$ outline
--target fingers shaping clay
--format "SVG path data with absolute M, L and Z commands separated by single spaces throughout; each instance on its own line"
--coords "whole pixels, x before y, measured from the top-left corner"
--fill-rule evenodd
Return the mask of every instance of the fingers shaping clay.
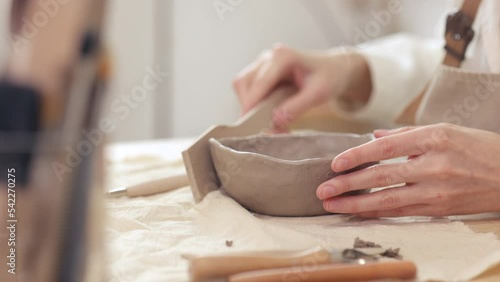
M 217 140 L 213 138 L 209 140 L 213 163 L 224 190 L 244 207 L 254 212 L 275 216 L 314 216 L 328 214 L 323 208 L 322 201 L 316 197 L 316 189 L 322 183 L 342 173 L 333 172 L 330 167 L 332 159 L 343 151 L 367 142 L 374 138 L 371 134 L 361 135 L 338 133 L 308 133 L 303 134 L 257 135 L 245 137 L 223 138 Z M 370 163 L 355 168 L 346 172 L 358 170 L 374 164 Z

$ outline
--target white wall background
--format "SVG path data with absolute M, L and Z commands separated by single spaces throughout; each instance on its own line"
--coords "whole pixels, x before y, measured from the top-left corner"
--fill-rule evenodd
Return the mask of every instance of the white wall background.
M 110 83 L 108 93 L 111 101 L 130 95 L 134 87 L 142 84 L 142 80 L 146 73 L 146 67 L 155 65 L 154 42 L 155 35 L 153 27 L 154 1 L 148 0 L 144 1 L 128 0 L 110 0 L 108 6 L 107 23 L 105 31 L 105 36 L 113 61 L 113 78 Z M 117 128 L 111 137 L 115 140 L 123 140 L 153 138 L 155 134 L 155 93 L 150 93 L 149 98 L 139 103 L 137 107 L 131 110 L 129 116 L 122 120 L 115 117 Z M 117 113 L 110 112 L 106 114 L 112 115 Z
M 110 0 L 105 35 L 114 60 L 114 75 L 109 88 L 109 96 L 112 101 L 130 94 L 134 87 L 141 84 L 148 66 L 159 66 L 161 70 L 169 72 L 170 76 L 124 119 L 118 122 L 112 140 L 124 140 L 190 136 L 197 136 L 213 124 L 233 123 L 239 116 L 239 105 L 230 84 L 236 73 L 255 58 L 261 51 L 272 46 L 276 42 L 282 42 L 297 48 L 322 49 L 356 41 L 356 32 L 365 28 L 367 23 L 375 20 L 373 13 L 386 9 L 390 1 L 402 2 L 402 13 L 391 17 L 388 25 L 381 28 L 379 36 L 400 30 L 404 30 L 427 36 L 436 34 L 436 30 L 442 30 L 443 13 L 453 0 L 445 1 L 421 0 L 272 0 Z M 0 1 L 0 61 L 10 49 L 6 40 L 8 1 Z M 230 9 L 223 13 L 217 11 L 213 4 L 222 4 Z
M 135 119 L 117 130 L 116 138 L 120 139 L 197 136 L 212 125 L 232 123 L 239 117 L 240 109 L 230 83 L 237 72 L 249 63 L 263 50 L 270 47 L 276 42 L 282 42 L 297 48 L 318 49 L 330 48 L 343 43 L 354 43 L 357 29 L 363 30 L 367 23 L 374 20 L 373 12 L 385 11 L 390 0 L 314 0 L 204 0 L 157 0 L 151 5 L 132 0 L 114 0 L 117 10 L 110 11 L 111 21 L 119 20 L 121 11 L 142 11 L 136 16 L 128 15 L 128 26 L 131 20 L 141 25 L 143 29 L 135 28 L 127 32 L 128 42 L 113 41 L 113 46 L 119 46 L 118 60 L 133 60 L 135 66 L 141 67 L 137 57 L 146 57 L 133 49 L 138 45 L 146 47 L 138 52 L 153 49 L 155 62 L 167 69 L 171 76 L 156 94 L 154 101 L 133 115 Z M 449 1 L 422 1 L 402 0 L 402 14 L 393 15 L 388 25 L 381 28 L 380 36 L 400 30 L 405 30 L 427 36 L 433 35 Z M 124 33 L 121 21 L 109 30 L 113 33 Z M 223 13 L 217 11 L 213 4 L 226 4 L 229 10 Z M 151 30 L 155 32 L 156 38 L 145 38 L 144 34 L 150 34 Z M 133 82 L 133 78 L 119 77 L 122 81 Z M 149 8 L 153 9 L 154 17 L 146 15 Z M 137 123 L 144 127 L 136 128 Z M 138 69 L 136 75 L 141 75 Z M 148 42 L 153 42 L 151 47 Z
M 220 1 L 173 1 L 172 8 L 174 12 L 172 27 L 173 39 L 170 46 L 173 52 L 171 64 L 173 77 L 171 83 L 170 94 L 174 96 L 171 106 L 173 120 L 167 134 L 171 136 L 196 136 L 213 124 L 232 123 L 238 118 L 240 111 L 236 98 L 231 87 L 231 82 L 237 72 L 252 61 L 261 51 L 272 46 L 276 42 L 281 42 L 297 48 L 316 49 L 323 49 L 345 42 L 353 41 L 351 31 L 341 30 L 345 22 L 350 24 L 357 19 L 362 20 L 361 11 L 355 8 L 369 8 L 377 5 L 354 5 L 355 1 L 351 3 L 344 1 L 328 1 L 252 0 L 232 1 L 222 0 Z M 214 3 L 226 3 L 232 10 L 219 14 L 214 7 Z M 341 18 L 347 11 L 354 12 L 353 16 Z M 240 3 L 231 7 L 232 2 Z

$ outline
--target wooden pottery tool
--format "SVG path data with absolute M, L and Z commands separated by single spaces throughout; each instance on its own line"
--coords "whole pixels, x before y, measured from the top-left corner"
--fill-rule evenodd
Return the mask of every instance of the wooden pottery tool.
M 239 273 L 229 277 L 228 282 L 273 282 L 290 281 L 319 282 L 323 281 L 334 282 L 363 281 L 371 281 L 383 279 L 394 279 L 403 280 L 415 278 L 417 271 L 416 265 L 412 262 L 408 261 L 388 261 L 363 264 L 343 264 L 305 265 L 296 267 L 272 269 Z
M 264 101 L 253 109 L 232 125 L 223 125 L 215 126 L 207 130 L 192 146 L 182 153 L 184 162 L 194 198 L 195 202 L 199 202 L 210 192 L 219 189 L 220 183 L 213 164 L 208 140 L 211 138 L 234 137 L 240 137 L 267 131 L 272 128 L 271 123 L 274 108 L 297 90 L 290 86 L 282 86 L 276 90 Z
M 316 247 L 311 249 L 303 251 L 277 251 L 255 252 L 236 253 L 216 256 L 191 257 L 189 270 L 192 281 L 201 281 L 220 278 L 226 278 L 234 274 L 251 271 L 278 268 L 329 264 L 334 263 L 353 263 L 362 264 L 376 261 L 379 255 L 385 252 L 387 249 L 379 248 L 347 249 L 336 249 L 328 250 L 320 247 Z
M 107 196 L 114 197 L 129 196 L 127 197 L 144 196 L 166 192 L 190 185 L 196 202 L 201 201 L 206 194 L 219 188 L 220 182 L 217 176 L 215 168 L 212 162 L 209 143 L 209 138 L 236 137 L 245 136 L 261 132 L 271 130 L 270 126 L 272 114 L 275 107 L 289 96 L 295 92 L 295 88 L 288 86 L 282 86 L 272 93 L 269 98 L 264 101 L 232 125 L 220 125 L 212 127 L 199 137 L 195 143 L 182 153 L 187 174 L 180 174 L 155 180 L 128 187 L 119 187 L 106 192 Z
M 118 197 L 125 196 L 132 197 L 145 196 L 171 191 L 189 185 L 189 179 L 185 173 L 181 173 L 175 175 L 134 185 L 126 187 L 121 187 L 108 191 L 107 195 L 111 197 Z

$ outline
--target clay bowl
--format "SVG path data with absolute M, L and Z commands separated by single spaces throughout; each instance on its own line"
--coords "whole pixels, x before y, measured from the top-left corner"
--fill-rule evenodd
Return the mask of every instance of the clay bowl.
M 276 216 L 315 216 L 329 213 L 323 209 L 322 202 L 315 196 L 318 185 L 340 174 L 332 171 L 330 166 L 333 158 L 345 150 L 366 143 L 374 138 L 371 134 L 362 135 L 338 133 L 309 133 L 301 134 L 257 135 L 252 136 L 216 139 L 209 140 L 213 162 L 218 176 L 222 183 L 222 187 L 229 195 L 246 208 L 257 213 Z M 348 172 L 374 165 L 370 163 L 353 169 Z

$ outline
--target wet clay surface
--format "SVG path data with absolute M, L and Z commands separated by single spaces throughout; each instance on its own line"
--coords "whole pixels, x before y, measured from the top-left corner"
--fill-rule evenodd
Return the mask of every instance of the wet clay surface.
M 339 174 L 331 170 L 330 165 L 333 158 L 347 149 L 366 143 L 372 139 L 372 134 L 362 135 L 335 133 L 310 133 L 300 134 L 260 135 L 234 138 L 210 139 L 212 159 L 223 188 L 232 197 L 247 209 L 258 213 L 276 216 L 312 216 L 328 214 L 323 208 L 322 203 L 316 196 L 316 190 L 319 184 Z M 366 164 L 350 171 L 366 167 L 373 164 Z

